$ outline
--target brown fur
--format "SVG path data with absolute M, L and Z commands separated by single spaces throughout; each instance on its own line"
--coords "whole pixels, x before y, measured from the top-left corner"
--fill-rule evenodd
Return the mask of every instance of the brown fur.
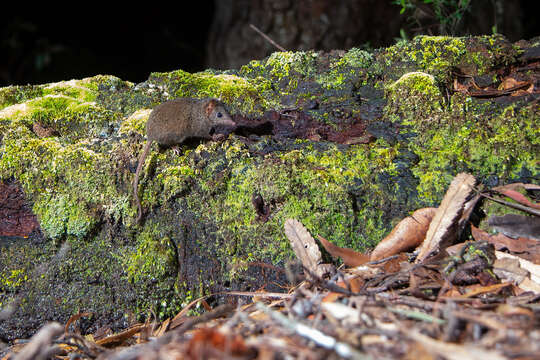
M 210 130 L 217 125 L 227 125 L 234 126 L 235 124 L 221 102 L 215 99 L 208 98 L 204 99 L 180 98 L 163 103 L 155 107 L 151 113 L 146 124 L 147 142 L 140 157 L 136 171 L 133 186 L 133 191 L 138 210 L 137 222 L 139 223 L 142 218 L 142 208 L 138 194 L 138 180 L 144 163 L 153 142 L 167 146 L 181 144 L 187 137 L 193 137 L 210 138 Z

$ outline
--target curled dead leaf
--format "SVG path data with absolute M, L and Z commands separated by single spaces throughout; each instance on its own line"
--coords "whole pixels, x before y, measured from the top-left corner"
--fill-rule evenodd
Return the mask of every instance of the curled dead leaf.
M 435 208 L 423 208 L 415 211 L 412 215 L 405 218 L 396 225 L 389 235 L 384 238 L 376 247 L 371 254 L 370 261 L 376 261 L 412 248 L 414 248 L 421 244 L 425 237 L 429 227 L 429 225 L 437 209 Z
M 319 234 L 318 238 L 321 243 L 328 253 L 334 257 L 340 257 L 346 265 L 353 267 L 359 266 L 369 261 L 369 255 L 359 252 L 353 250 L 348 248 L 342 248 L 330 242 L 321 236 Z

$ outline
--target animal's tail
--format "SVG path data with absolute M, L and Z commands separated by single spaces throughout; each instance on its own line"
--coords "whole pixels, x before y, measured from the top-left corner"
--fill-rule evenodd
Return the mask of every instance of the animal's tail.
M 139 159 L 138 165 L 136 170 L 135 177 L 133 183 L 133 192 L 134 196 L 138 209 L 138 216 L 135 222 L 139 223 L 142 218 L 142 208 L 138 193 L 138 182 L 141 170 L 144 164 L 147 155 L 150 149 L 152 141 L 147 141 L 147 142 Z

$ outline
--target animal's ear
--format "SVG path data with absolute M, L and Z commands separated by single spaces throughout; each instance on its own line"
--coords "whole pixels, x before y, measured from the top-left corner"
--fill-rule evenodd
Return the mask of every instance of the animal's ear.
M 215 99 L 209 99 L 205 107 L 205 112 L 208 117 L 211 115 L 215 108 L 218 104 L 218 101 Z

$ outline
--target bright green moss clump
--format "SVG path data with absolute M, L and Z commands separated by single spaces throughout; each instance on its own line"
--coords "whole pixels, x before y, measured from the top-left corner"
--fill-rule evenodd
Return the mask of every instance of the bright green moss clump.
M 479 75 L 486 74 L 496 66 L 513 62 L 520 53 L 500 35 L 478 37 L 464 37 L 460 38 L 441 36 L 417 36 L 412 41 L 402 42 L 381 51 L 377 57 L 379 62 L 383 62 L 388 66 L 403 67 L 402 73 L 413 71 L 422 71 L 435 76 L 438 82 L 443 83 L 450 81 L 453 69 L 459 69 L 462 73 Z M 400 76 L 399 72 L 393 74 Z
M 418 188 L 419 203 L 437 204 L 455 174 L 462 172 L 472 172 L 481 182 L 494 183 L 504 182 L 539 172 L 538 162 L 540 129 L 534 124 L 538 122 L 538 109 L 534 105 L 524 106 L 518 103 L 503 107 L 471 98 L 459 93 L 454 94 L 449 100 L 449 104 L 444 104 L 443 98 L 432 75 L 419 72 L 406 74 L 386 88 L 387 104 L 385 112 L 390 120 L 408 127 L 414 136 L 408 146 L 410 150 L 419 156 L 419 163 L 411 170 L 419 180 Z
M 103 209 L 106 213 L 118 215 L 117 209 L 121 208 L 126 209 L 125 195 L 120 195 L 114 184 L 114 180 L 110 175 L 111 169 L 108 155 L 92 142 L 92 138 L 107 135 L 110 124 L 116 120 L 116 116 L 109 111 L 99 107 L 92 101 L 96 98 L 94 79 L 87 79 L 53 84 L 41 87 L 41 96 L 30 99 L 21 104 L 12 105 L 0 111 L 0 119 L 4 119 L 6 126 L 2 142 L 0 162 L 0 178 L 7 179 L 13 177 L 19 181 L 26 193 L 32 196 L 34 213 L 38 216 L 42 229 L 49 237 L 56 239 L 68 236 L 84 237 L 93 229 L 98 220 L 98 208 Z M 35 123 L 54 130 L 55 136 L 40 138 L 32 130 Z
M 151 226 L 147 226 L 137 237 L 137 244 L 136 248 L 131 254 L 127 254 L 122 260 L 127 268 L 127 273 L 131 282 L 152 281 L 156 279 L 163 279 L 169 276 L 174 276 L 176 270 L 177 264 L 176 254 L 171 239 L 159 231 L 159 225 L 154 224 Z
M 495 184 L 540 172 L 539 156 L 540 152 L 540 129 L 537 125 L 539 115 L 533 106 L 516 109 L 514 104 L 501 111 L 492 113 L 489 106 L 476 104 L 477 109 L 469 116 L 464 115 L 463 121 L 452 121 L 452 117 L 449 113 L 441 121 L 430 128 L 422 127 L 420 135 L 410 144 L 410 148 L 420 156 L 420 162 L 413 172 L 420 180 L 418 188 L 420 197 L 432 202 L 437 202 L 455 172 L 467 171 L 473 173 L 481 181 Z
M 24 141 L 17 139 L 6 138 L 3 145 L 4 154 L 0 160 L 0 177 L 13 176 L 18 179 L 26 193 L 35 194 L 33 209 L 40 221 L 42 229 L 52 238 L 57 238 L 67 235 L 73 235 L 79 237 L 86 235 L 97 221 L 95 210 L 98 203 L 106 207 L 114 199 L 119 197 L 113 184 L 113 179 L 107 174 L 110 170 L 107 159 L 104 155 L 92 150 L 87 146 L 75 145 L 62 145 L 56 138 L 46 139 L 29 138 Z
M 264 95 L 269 95 L 270 83 L 262 77 L 250 79 L 231 74 L 216 74 L 209 71 L 201 72 L 193 74 L 180 70 L 168 73 L 155 73 L 151 74 L 150 81 L 160 82 L 166 82 L 171 98 L 186 97 L 211 97 L 220 99 L 242 113 L 260 114 L 268 108 L 272 102 L 272 98 Z

